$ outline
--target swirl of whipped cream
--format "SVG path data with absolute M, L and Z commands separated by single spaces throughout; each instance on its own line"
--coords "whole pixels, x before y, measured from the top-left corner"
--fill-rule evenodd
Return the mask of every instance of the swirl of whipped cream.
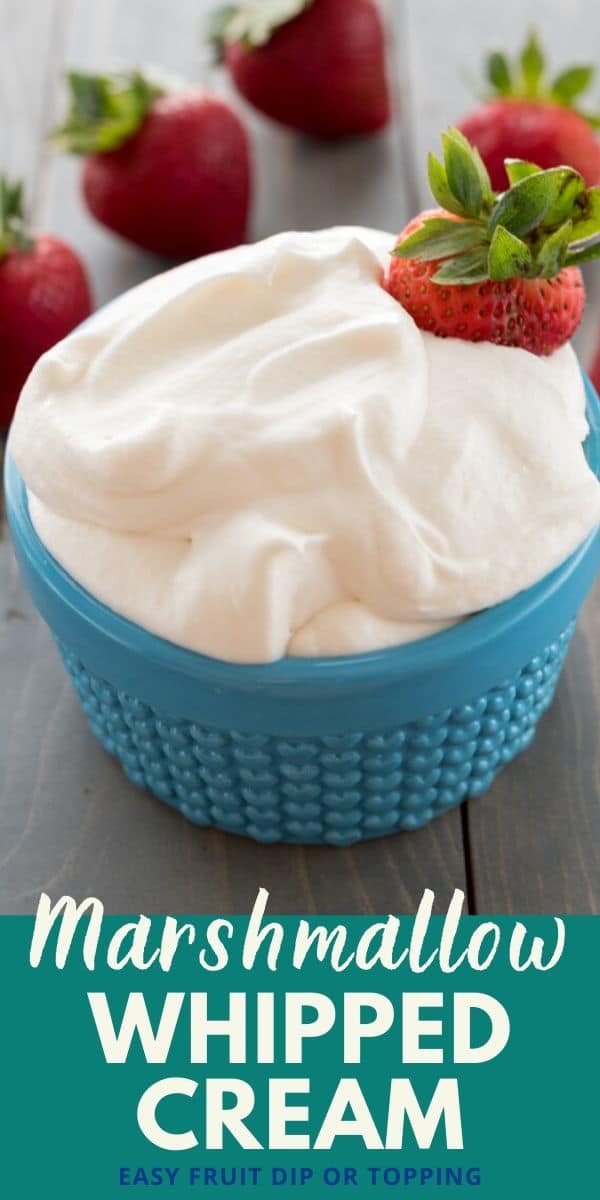
M 284 655 L 352 654 L 425 636 L 524 589 L 560 563 L 600 519 L 600 486 L 586 464 L 581 444 L 587 432 L 582 381 L 570 346 L 543 360 L 520 350 L 424 335 L 380 283 L 393 235 L 363 229 L 340 228 L 312 233 L 288 233 L 186 264 L 128 291 L 40 360 L 23 391 L 10 437 L 10 450 L 27 484 L 33 522 L 46 547 L 73 576 L 111 608 L 174 642 L 221 659 L 263 663 Z

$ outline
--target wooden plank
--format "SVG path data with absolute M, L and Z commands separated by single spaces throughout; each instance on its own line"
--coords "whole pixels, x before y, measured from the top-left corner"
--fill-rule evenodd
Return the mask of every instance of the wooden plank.
M 502 774 L 487 797 L 469 804 L 466 815 L 474 907 L 476 912 L 600 912 L 600 778 L 600 589 L 598 585 L 588 601 L 553 708 L 545 717 L 532 748 Z M 532 0 L 505 3 L 494 8 L 493 32 L 489 28 L 489 9 L 475 0 L 464 0 L 460 7 L 460 30 L 453 31 L 457 53 L 448 53 L 449 24 L 435 0 L 406 0 L 404 7 L 404 37 L 401 41 L 413 142 L 414 172 L 424 202 L 428 196 L 423 165 L 427 150 L 438 147 L 440 130 L 459 119 L 474 103 L 462 71 L 478 71 L 484 50 L 493 44 L 515 54 L 530 26 L 538 24 L 552 61 L 557 67 L 588 58 L 588 49 L 600 43 L 600 11 L 583 0 L 565 6 L 561 0 L 550 0 L 544 6 L 542 23 L 539 4 Z M 584 327 L 575 339 L 582 362 L 587 362 L 600 326 L 600 272 L 592 272 Z M 583 28 L 589 31 L 582 43 Z
M 413 911 L 425 885 L 435 888 L 439 908 L 443 908 L 455 886 L 466 888 L 460 814 L 448 814 L 423 831 L 337 851 L 328 848 L 260 847 L 228 835 L 197 829 L 152 798 L 137 792 L 89 735 L 48 634 L 30 606 L 6 549 L 0 561 L 0 912 L 31 912 L 43 887 L 53 894 L 100 894 L 109 911 L 246 911 L 260 883 L 271 890 L 273 911 L 358 912 Z M 381 138 L 326 147 L 289 134 L 246 110 L 253 136 L 258 177 L 253 236 L 262 236 L 288 226 L 307 228 L 333 223 L 360 223 L 400 229 L 408 215 L 410 203 L 402 157 L 403 133 L 397 124 Z M 107 0 L 95 6 L 76 0 L 64 61 L 96 68 L 117 56 L 123 62 L 154 61 L 191 78 L 216 78 L 198 50 L 202 17 L 213 1 L 178 3 L 176 21 L 169 0 Z M 58 159 L 50 168 L 43 216 L 49 227 L 73 240 L 90 263 L 97 299 L 101 302 L 163 265 L 111 237 L 88 218 L 76 194 L 77 165 Z M 59 104 L 53 104 L 52 120 L 57 119 Z M 220 74 L 217 85 L 228 90 Z
M 45 157 L 42 153 L 48 98 L 53 87 L 54 67 L 65 31 L 66 8 L 62 0 L 48 0 L 42 5 L 13 0 L 2 0 L 2 69 L 0 73 L 0 169 L 24 181 L 27 195 L 33 208 Z

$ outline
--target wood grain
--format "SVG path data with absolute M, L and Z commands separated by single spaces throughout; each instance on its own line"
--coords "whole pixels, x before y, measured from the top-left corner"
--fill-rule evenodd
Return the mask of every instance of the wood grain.
M 412 912 L 425 886 L 433 887 L 442 909 L 454 888 L 467 886 L 460 813 L 449 814 L 418 834 L 404 835 L 341 851 L 326 848 L 260 847 L 234 837 L 193 827 L 157 801 L 136 791 L 90 736 L 48 634 L 35 615 L 19 581 L 7 544 L 0 550 L 0 669 L 3 683 L 0 701 L 0 912 L 32 912 L 40 892 L 101 895 L 109 911 L 246 911 L 261 883 L 271 891 L 273 909 L 282 912 Z M 263 236 L 287 227 L 310 228 L 335 223 L 359 223 L 397 229 L 407 220 L 411 201 L 403 155 L 404 134 L 398 122 L 381 138 L 328 147 L 292 136 L 245 109 L 252 132 L 257 174 L 253 237 Z M 212 4 L 178 3 L 176 22 L 167 0 L 129 0 L 127 5 L 111 0 L 93 6 L 78 0 L 72 6 L 61 59 L 53 65 L 56 77 L 65 62 L 94 67 L 113 60 L 157 62 L 190 78 L 209 78 L 214 85 L 228 90 L 200 52 L 202 15 Z M 89 263 L 98 303 L 159 269 L 164 264 L 121 243 L 92 223 L 77 198 L 77 165 L 57 159 L 50 166 L 41 210 L 45 224 L 77 244 Z M 53 100 L 46 103 L 45 118 L 56 119 L 61 94 L 58 86 Z
M 46 0 L 42 6 L 20 0 L 2 0 L 0 7 L 2 39 L 0 82 L 0 169 L 24 181 L 27 195 L 33 209 L 40 187 L 41 179 L 47 158 L 43 151 L 43 146 L 49 97 L 54 89 L 55 62 L 61 51 L 67 16 L 66 4 L 60 0 Z

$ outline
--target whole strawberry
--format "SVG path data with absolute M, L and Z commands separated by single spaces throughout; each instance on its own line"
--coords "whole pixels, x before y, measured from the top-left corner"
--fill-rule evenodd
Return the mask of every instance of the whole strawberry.
M 370 134 L 382 128 L 389 120 L 390 108 L 385 66 L 385 41 L 380 12 L 374 0 L 259 0 L 238 9 L 230 8 L 216 14 L 212 24 L 212 39 L 219 49 L 238 89 L 252 105 L 276 121 L 310 135 L 330 139 L 360 134 Z
M 487 60 L 487 81 L 489 85 L 489 99 L 461 121 L 460 129 L 481 154 L 495 189 L 502 190 L 508 182 L 504 167 L 504 158 L 515 157 L 535 162 L 543 168 L 565 164 L 570 165 L 581 174 L 588 186 L 600 182 L 600 143 L 595 131 L 600 125 L 600 117 L 582 112 L 575 104 L 592 82 L 595 72 L 592 66 L 577 66 L 564 70 L 551 83 L 546 76 L 546 63 L 535 34 L 531 34 L 518 62 L 511 65 L 501 53 L 492 53 Z
M 245 239 L 250 197 L 251 173 L 248 138 L 243 125 L 227 103 L 201 88 L 166 93 L 139 73 L 115 76 L 87 75 L 73 72 L 68 75 L 72 104 L 65 124 L 54 133 L 54 142 L 67 151 L 85 156 L 82 173 L 82 192 L 89 209 L 101 223 L 128 240 L 155 253 L 185 259 L 234 246 Z
M 569 339 L 581 318 L 585 297 L 579 264 L 600 256 L 600 188 L 587 189 L 581 175 L 569 167 L 541 170 L 537 165 L 519 160 L 505 160 L 510 187 L 500 197 L 493 191 L 488 174 L 479 154 L 459 131 L 451 128 L 443 137 L 444 163 L 429 155 L 429 182 L 440 209 L 421 213 L 401 233 L 386 275 L 387 290 L 407 309 L 419 327 L 434 334 L 522 348 L 538 355 L 548 355 Z
M 88 278 L 81 260 L 69 246 L 51 235 L 29 233 L 23 220 L 21 184 L 9 184 L 5 176 L 0 176 L 0 391 L 0 430 L 8 427 L 22 387 L 32 367 L 40 356 L 90 315 L 92 305 Z

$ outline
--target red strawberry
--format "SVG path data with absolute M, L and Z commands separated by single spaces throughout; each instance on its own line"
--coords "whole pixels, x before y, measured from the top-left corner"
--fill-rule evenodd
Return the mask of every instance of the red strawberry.
M 23 222 L 21 184 L 10 185 L 4 177 L 0 177 L 0 360 L 2 367 L 0 378 L 0 430 L 8 427 L 22 387 L 31 369 L 40 355 L 64 337 L 91 313 L 91 295 L 86 271 L 80 259 L 70 247 L 56 238 L 43 234 L 33 236 L 28 233 Z
M 108 228 L 149 251 L 178 258 L 190 258 L 236 245 L 245 239 L 250 197 L 250 155 L 247 135 L 241 122 L 226 102 L 200 88 L 166 94 L 139 75 L 104 77 L 72 73 L 68 76 L 72 94 L 71 109 L 66 122 L 55 134 L 55 141 L 71 152 L 86 155 L 83 166 L 82 186 L 84 198 L 93 215 Z
M 479 155 L 458 130 L 451 129 L 443 136 L 444 164 L 429 155 L 429 180 L 434 196 L 443 207 L 422 213 L 412 220 L 400 236 L 386 275 L 386 288 L 413 317 L 418 326 L 435 334 L 518 347 L 546 356 L 568 340 L 581 319 L 585 297 L 579 263 L 600 256 L 600 188 L 587 189 L 581 175 L 567 167 L 544 170 L 519 160 L 507 160 L 506 166 L 512 186 L 499 197 L 493 192 L 487 172 Z
M 508 185 L 503 160 L 511 156 L 533 161 L 544 168 L 567 163 L 579 172 L 590 187 L 600 180 L 600 144 L 587 122 L 575 111 L 555 104 L 506 99 L 489 102 L 461 121 L 460 129 L 478 149 L 487 168 L 494 188 L 501 190 Z
M 385 42 L 381 16 L 375 0 L 283 0 L 275 7 L 270 0 L 260 0 L 252 6 L 225 10 L 212 22 L 212 40 L 221 47 L 222 54 L 237 87 L 247 100 L 263 113 L 283 124 L 311 135 L 331 139 L 377 131 L 389 121 L 390 110 L 385 68 Z
M 498 190 L 504 189 L 508 183 L 504 165 L 505 158 L 514 157 L 536 162 L 542 169 L 567 163 L 581 174 L 589 187 L 600 181 L 600 144 L 594 130 L 600 123 L 600 118 L 579 111 L 573 103 L 590 84 L 594 75 L 594 68 L 587 66 L 574 67 L 561 72 L 552 84 L 545 78 L 545 62 L 536 37 L 532 33 L 517 63 L 511 66 L 503 55 L 495 53 L 488 57 L 487 76 L 492 90 L 490 99 L 460 122 L 460 129 L 480 153 L 490 175 L 492 186 Z

